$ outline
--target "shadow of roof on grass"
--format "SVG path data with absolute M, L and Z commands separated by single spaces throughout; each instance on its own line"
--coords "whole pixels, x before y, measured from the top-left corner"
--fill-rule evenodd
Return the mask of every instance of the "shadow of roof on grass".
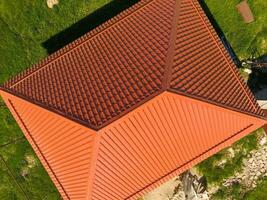
M 52 37 L 46 41 L 42 43 L 42 46 L 47 50 L 48 54 L 51 54 L 70 43 L 87 33 L 108 20 L 115 16 L 124 10 L 128 8 L 138 2 L 140 0 L 113 0 L 113 1 L 107 4 L 79 21 L 68 28 L 60 32 Z
M 208 18 L 212 24 L 214 28 L 221 40 L 225 47 L 229 53 L 234 62 L 238 68 L 241 67 L 241 63 L 235 52 L 225 36 L 221 28 L 215 19 L 213 15 L 207 5 L 204 1 L 199 1 L 200 4 L 202 8 L 206 14 Z

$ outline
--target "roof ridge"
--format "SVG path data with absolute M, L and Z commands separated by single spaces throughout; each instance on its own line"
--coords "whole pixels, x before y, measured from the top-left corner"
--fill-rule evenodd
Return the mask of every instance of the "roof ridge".
M 2 91 L 14 96 L 23 100 L 30 102 L 30 103 L 40 107 L 56 114 L 66 118 L 69 120 L 70 120 L 83 126 L 93 130 L 97 131 L 101 128 L 98 128 L 98 127 L 88 123 L 85 121 L 81 119 L 67 114 L 52 107 L 48 106 L 47 105 L 43 103 L 30 98 L 24 95 L 22 95 L 9 89 L 2 87 L 0 87 L 0 91 Z
M 218 48 L 226 62 L 227 62 L 227 66 L 229 67 L 232 72 L 234 76 L 237 80 L 242 89 L 247 97 L 252 106 L 255 112 L 256 110 L 257 112 L 257 109 L 250 97 L 250 96 L 247 91 L 244 87 L 244 86 L 241 82 L 239 78 L 234 70 L 231 66 L 228 59 L 227 58 L 223 52 L 221 48 L 216 41 L 216 39 L 212 33 L 203 17 L 200 13 L 199 9 L 198 9 L 193 1 L 195 0 L 190 0 L 191 3 L 195 9 L 200 18 L 205 26 L 205 27 L 210 35 L 213 41 Z
M 181 0 L 175 0 L 175 2 L 172 25 L 172 29 L 170 34 L 169 45 L 168 51 L 166 59 L 165 71 L 164 78 L 162 85 L 162 89 L 165 90 L 170 87 L 172 68 L 174 58 L 175 48 L 176 44 L 175 43 L 177 35 L 178 19 L 179 13 L 179 9 L 181 4 Z
M 82 35 L 79 39 L 83 39 L 80 42 L 71 48 L 64 52 L 64 51 L 58 55 L 57 55 L 48 62 L 43 65 L 42 65 L 35 70 L 31 72 L 21 79 L 14 83 L 9 87 L 10 89 L 12 88 L 37 72 L 41 70 L 47 66 L 47 65 L 52 63 L 69 53 L 76 49 L 96 36 L 106 31 L 111 28 L 118 23 L 123 20 L 127 18 L 133 14 L 141 9 L 142 9 L 154 1 L 155 0 L 141 0 L 135 4 L 127 9 L 123 11 L 114 17 L 105 22 L 94 29 L 83 36 Z M 117 19 L 112 23 L 106 27 L 103 26 L 107 25 L 112 19 L 113 21 L 115 17 Z M 133 8 L 135 5 L 136 7 L 131 13 L 127 14 L 126 12 Z M 78 39 L 75 40 L 63 48 L 65 48 L 71 45 L 72 43 L 76 41 L 76 43 Z M 97 32 L 90 36 L 94 30 L 97 31 Z M 102 30 L 97 30 L 98 29 L 100 29 L 103 28 Z M 87 39 L 86 36 L 89 36 Z
M 220 107 L 226 109 L 231 110 L 236 112 L 240 112 L 247 115 L 258 118 L 259 119 L 267 120 L 267 118 L 258 114 L 251 113 L 247 111 L 241 110 L 237 108 L 231 107 L 217 102 L 206 99 L 202 97 L 186 93 L 180 91 L 172 88 L 168 88 L 167 91 L 171 93 L 177 94 L 183 96 L 198 100 L 206 103 Z
M 138 107 L 146 103 L 157 96 L 161 95 L 162 93 L 166 91 L 167 90 L 160 90 L 152 95 L 150 97 L 143 101 L 138 102 L 132 109 L 126 110 L 123 112 L 122 112 L 115 117 L 110 121 L 108 121 L 99 126 L 97 126 L 90 124 L 86 121 L 82 119 L 69 115 L 63 112 L 49 106 L 41 102 L 39 102 L 26 96 L 16 93 L 11 90 L 0 86 L 0 91 L 2 91 L 21 99 L 35 105 L 47 110 L 53 113 L 61 116 L 67 118 L 67 119 L 76 123 L 80 124 L 80 125 L 93 130 L 95 131 L 99 131 L 105 127 L 112 123 L 121 117 L 131 112 Z

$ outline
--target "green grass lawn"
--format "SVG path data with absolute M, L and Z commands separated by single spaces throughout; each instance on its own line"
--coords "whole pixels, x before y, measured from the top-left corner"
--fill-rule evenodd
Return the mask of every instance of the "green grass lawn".
M 110 0 L 61 0 L 59 4 L 52 9 L 47 8 L 45 0 L 17 0 L 13 1 L 7 0 L 0 0 L 0 84 L 7 80 L 12 76 L 18 73 L 47 56 L 47 52 L 42 44 L 51 37 L 67 28 L 76 22 L 85 17 L 97 9 L 112 1 Z M 50 200 L 55 200 L 59 198 L 59 195 L 50 179 L 35 155 L 27 141 L 23 139 L 11 144 L 4 146 L 6 144 L 24 136 L 23 135 L 7 108 L 3 106 L 3 102 L 0 98 L 0 155 L 5 161 L 0 160 L 0 200 L 23 200 L 27 199 L 34 200 L 39 200 L 43 199 Z M 9 171 L 13 172 L 10 175 Z
M 254 22 L 250 24 L 245 24 L 237 11 L 236 6 L 242 0 L 204 0 L 216 21 L 224 33 L 226 37 L 232 46 L 234 50 L 240 59 L 241 60 L 249 57 L 254 54 L 257 57 L 262 55 L 267 54 L 267 0 L 247 0 L 251 8 L 255 18 Z
M 59 195 L 55 187 L 52 183 L 48 175 L 35 155 L 29 144 L 26 140 L 22 140 L 22 141 L 9 145 L 4 148 L 0 148 L 1 161 L 2 163 L 1 169 L 3 173 L 6 172 L 3 176 L 8 176 L 6 182 L 0 184 L 0 200 L 4 199 L 8 200 L 13 199 L 26 199 L 35 200 L 48 199 L 55 200 L 59 198 Z M 11 189 L 7 189 L 6 185 L 7 180 L 12 185 Z M 9 196 L 5 197 L 5 193 L 7 193 L 14 196 L 14 198 L 11 198 Z M 16 196 L 19 198 L 15 198 Z
M 14 119 L 9 111 L 7 107 L 0 107 L 0 147 L 5 144 L 11 142 L 9 141 L 15 140 L 22 137 L 22 134 Z M 0 100 L 0 105 L 1 103 L 1 98 Z
M 231 147 L 234 152 L 235 156 L 231 157 L 231 153 L 228 148 L 225 149 L 207 159 L 198 165 L 197 168 L 201 173 L 205 175 L 209 184 L 219 184 L 226 178 L 232 176 L 238 171 L 241 169 L 243 159 L 244 159 L 248 156 L 250 151 L 257 149 L 258 145 L 258 138 L 263 136 L 262 135 L 264 134 L 262 129 L 260 129 L 243 138 L 234 144 Z M 223 160 L 224 158 L 227 162 L 226 163 L 222 165 L 218 165 L 219 162 Z
M 16 187 L 16 183 L 11 179 L 7 171 L 7 169 L 3 162 L 1 160 L 0 163 L 0 178 L 1 182 L 0 187 L 0 199 L 3 200 L 11 200 L 20 199 L 24 199 L 20 189 Z
M 245 195 L 245 199 L 248 200 L 263 200 L 267 199 L 267 195 L 266 197 L 267 191 L 267 177 L 266 177 L 261 180 L 259 180 L 258 187 L 252 190 Z
M 211 198 L 211 200 L 223 200 L 227 199 L 240 200 L 266 200 L 267 198 L 267 177 L 263 177 L 262 179 L 257 181 L 257 187 L 251 190 L 248 188 L 243 188 L 244 186 L 239 185 L 241 184 L 234 184 L 231 186 L 227 187 L 221 186 L 218 192 L 214 194 Z
M 43 48 L 42 43 L 48 39 L 91 13 L 111 1 L 112 0 L 61 0 L 59 4 L 52 9 L 47 8 L 45 0 L 17 0 L 13 1 L 7 0 L 0 0 L 0 47 L 0 83 L 6 80 L 13 75 L 16 74 L 37 61 L 47 56 L 46 49 Z
M 249 154 L 252 150 L 256 150 L 259 146 L 259 140 L 264 137 L 264 133 L 263 129 L 259 129 L 235 143 L 231 147 L 234 153 L 232 157 L 228 147 L 197 165 L 196 169 L 200 174 L 205 176 L 207 180 L 209 187 L 219 186 L 219 190 L 213 195 L 211 199 L 216 200 L 223 200 L 227 199 L 240 200 L 244 199 L 245 200 L 263 200 L 267 199 L 267 187 L 265 188 L 262 186 L 267 184 L 267 180 L 263 180 L 261 184 L 253 190 L 251 192 L 250 188 L 246 188 L 239 184 L 234 184 L 231 186 L 226 187 L 221 184 L 229 177 L 233 176 L 242 169 L 243 161 L 246 158 L 248 158 Z M 218 164 L 223 160 L 227 161 L 222 165 Z M 265 197 L 263 198 L 255 198 L 257 197 Z
M 248 188 L 244 188 L 239 184 L 233 184 L 232 186 L 226 187 L 222 186 L 218 192 L 210 198 L 212 199 L 210 200 L 223 200 L 227 199 L 238 200 L 266 200 L 267 198 L 267 177 L 265 177 L 263 178 L 257 182 L 257 186 L 255 189 L 251 190 Z M 243 192 L 246 191 L 248 192 Z

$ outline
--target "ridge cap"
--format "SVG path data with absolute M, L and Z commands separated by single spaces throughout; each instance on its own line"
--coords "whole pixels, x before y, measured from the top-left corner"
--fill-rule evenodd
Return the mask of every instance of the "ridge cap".
M 207 99 L 194 95 L 186 93 L 176 90 L 172 88 L 167 89 L 167 91 L 173 94 L 179 95 L 193 99 L 206 103 L 226 109 L 241 113 L 246 115 L 250 116 L 263 120 L 265 120 L 267 125 L 267 117 L 262 116 L 257 114 L 251 113 L 247 111 L 242 110 L 232 107 L 226 105 L 213 101 Z
M 178 23 L 179 11 L 181 6 L 181 0 L 175 0 L 175 4 L 173 14 L 172 25 L 172 29 L 170 34 L 168 52 L 166 58 L 165 71 L 163 80 L 162 84 L 162 88 L 163 90 L 167 90 L 170 86 L 172 70 L 174 57 L 175 49 L 176 43 L 175 45 L 176 40 Z

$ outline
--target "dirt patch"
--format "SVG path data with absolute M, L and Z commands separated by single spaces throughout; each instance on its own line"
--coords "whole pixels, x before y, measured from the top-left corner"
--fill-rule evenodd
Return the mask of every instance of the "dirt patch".
M 245 23 L 250 23 L 254 21 L 254 17 L 252 12 L 249 6 L 249 5 L 246 0 L 244 1 L 243 1 L 236 6 L 238 10 L 238 11 L 242 17 Z
M 143 200 L 170 200 L 174 199 L 181 200 L 185 200 L 185 197 L 182 188 L 181 182 L 178 176 L 175 178 L 163 184 L 158 188 L 145 195 L 143 198 Z
M 34 156 L 32 155 L 27 155 L 25 158 L 26 162 L 27 160 L 28 166 L 29 168 L 33 168 L 33 167 L 37 166 L 37 162 Z
M 22 177 L 23 176 L 25 179 L 26 177 L 29 173 L 30 169 L 35 167 L 36 165 L 37 167 L 37 162 L 35 157 L 32 155 L 26 155 L 25 158 L 26 163 L 27 161 L 27 165 L 23 167 L 22 168 L 20 173 Z
M 47 0 L 47 6 L 50 8 L 52 8 L 59 3 L 59 0 Z

